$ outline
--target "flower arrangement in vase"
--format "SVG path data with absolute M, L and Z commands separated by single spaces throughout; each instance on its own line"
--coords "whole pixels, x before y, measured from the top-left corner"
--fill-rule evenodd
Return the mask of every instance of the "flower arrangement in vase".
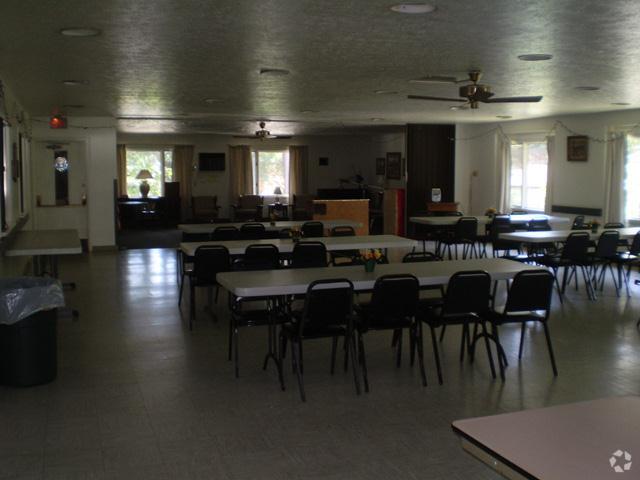
M 594 219 L 590 222 L 592 234 L 593 233 L 597 233 L 600 224 L 597 219 Z
M 360 258 L 363 263 L 366 272 L 374 272 L 376 263 L 382 258 L 382 254 L 380 250 L 376 249 L 371 249 L 373 250 L 368 250 L 361 254 Z
M 301 229 L 297 227 L 293 227 L 289 232 L 289 235 L 293 242 L 295 243 L 299 242 L 300 238 L 302 237 L 302 233 Z
M 492 208 L 488 208 L 485 212 L 485 216 L 487 216 L 491 218 L 495 216 L 497 214 L 497 210 L 495 208 L 491 207 Z

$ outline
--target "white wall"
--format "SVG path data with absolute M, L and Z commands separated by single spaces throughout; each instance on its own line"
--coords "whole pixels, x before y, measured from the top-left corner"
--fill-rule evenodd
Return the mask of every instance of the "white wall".
M 349 136 L 345 135 L 325 136 L 297 136 L 291 139 L 261 141 L 248 139 L 239 139 L 228 136 L 216 135 L 168 135 L 136 134 L 118 134 L 118 143 L 133 146 L 193 145 L 195 150 L 194 162 L 197 162 L 199 152 L 223 152 L 228 155 L 228 145 L 248 144 L 257 148 L 262 147 L 270 149 L 287 149 L 289 145 L 307 145 L 309 149 L 309 191 L 314 192 L 319 188 L 339 188 L 339 178 L 350 177 L 359 172 L 367 183 L 375 183 L 375 158 L 373 137 L 369 135 Z M 225 172 L 194 172 L 192 189 L 194 195 L 218 195 L 218 203 L 221 207 L 220 216 L 224 217 L 229 216 L 229 172 L 228 157 Z M 319 166 L 318 157 L 329 157 L 329 166 Z
M 375 183 L 384 188 L 406 188 L 406 132 L 404 128 L 403 130 L 393 133 L 385 134 L 373 137 L 372 141 L 373 153 L 373 158 L 386 158 L 386 153 L 396 152 L 400 152 L 405 170 L 403 170 L 403 178 L 400 180 L 389 180 L 384 176 L 375 176 Z M 374 165 L 374 175 L 375 173 L 375 163 Z
M 114 119 L 106 117 L 72 117 L 68 119 L 69 128 L 53 130 L 48 127 L 46 118 L 37 119 L 33 129 L 33 141 L 50 142 L 77 142 L 85 144 L 86 172 L 86 185 L 87 203 L 86 207 L 87 227 L 87 234 L 90 248 L 115 246 L 114 181 L 117 175 L 116 158 L 116 133 Z M 70 221 L 69 215 L 65 214 L 61 216 L 59 225 L 65 225 Z M 32 200 L 38 192 L 33 191 Z
M 497 146 L 495 134 L 481 135 L 500 125 L 506 134 L 514 136 L 529 133 L 547 135 L 558 120 L 575 132 L 593 137 L 604 138 L 613 129 L 640 123 L 640 109 L 596 114 L 574 115 L 560 116 L 495 124 L 482 124 L 478 125 L 462 124 L 457 125 L 456 158 L 456 196 L 467 213 L 474 214 L 482 214 L 487 208 L 496 206 L 496 173 Z M 589 141 L 589 158 L 587 162 L 567 162 L 566 157 L 567 136 L 573 135 L 561 126 L 557 126 L 555 132 L 555 158 L 551 203 L 557 205 L 605 209 L 605 178 L 606 143 Z M 469 193 L 471 184 L 473 197 L 469 205 Z M 480 136 L 472 140 L 462 140 L 466 137 Z M 474 170 L 478 172 L 478 177 L 470 177 Z

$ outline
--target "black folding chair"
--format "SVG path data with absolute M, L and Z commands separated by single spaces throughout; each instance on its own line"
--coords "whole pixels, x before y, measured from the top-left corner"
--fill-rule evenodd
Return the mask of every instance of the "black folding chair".
M 246 223 L 241 225 L 240 232 L 240 238 L 244 240 L 256 240 L 265 238 L 266 234 L 266 230 L 264 225 L 260 223 Z
M 322 222 L 316 221 L 308 221 L 303 224 L 301 228 L 302 234 L 303 236 L 308 238 L 311 237 L 324 237 L 324 226 Z

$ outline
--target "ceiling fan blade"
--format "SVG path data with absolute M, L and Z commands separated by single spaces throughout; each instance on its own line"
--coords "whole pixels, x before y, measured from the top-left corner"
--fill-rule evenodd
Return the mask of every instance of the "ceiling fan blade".
M 259 138 L 254 135 L 233 135 L 233 138 L 253 139 Z
M 273 135 L 268 137 L 268 138 L 281 139 L 290 139 L 293 137 L 290 135 Z
M 525 103 L 540 102 L 543 97 L 541 96 L 524 96 L 520 97 L 512 97 L 494 98 L 480 99 L 481 102 L 486 103 Z
M 407 97 L 408 99 L 427 100 L 443 101 L 456 102 L 467 102 L 467 99 L 453 98 L 437 97 L 431 96 L 409 95 Z
M 435 75 L 428 75 L 426 76 L 409 80 L 409 83 L 418 83 L 416 84 L 425 83 L 456 83 L 460 81 L 456 77 Z

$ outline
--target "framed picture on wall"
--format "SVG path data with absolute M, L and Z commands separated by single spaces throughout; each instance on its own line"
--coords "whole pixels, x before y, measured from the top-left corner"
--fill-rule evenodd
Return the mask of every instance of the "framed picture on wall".
M 386 155 L 386 178 L 393 180 L 401 180 L 402 176 L 402 160 L 400 152 L 388 152 Z
M 589 140 L 587 136 L 567 136 L 567 161 L 588 161 L 588 148 Z
M 382 157 L 378 158 L 376 158 L 376 175 L 385 175 L 385 171 L 386 159 Z

